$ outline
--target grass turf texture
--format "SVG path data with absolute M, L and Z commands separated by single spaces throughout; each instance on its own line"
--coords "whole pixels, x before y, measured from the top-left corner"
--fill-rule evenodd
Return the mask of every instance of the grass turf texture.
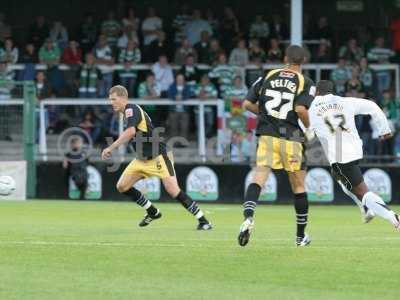
M 195 230 L 196 221 L 177 204 L 158 204 L 165 216 L 146 228 L 140 228 L 136 225 L 143 215 L 143 211 L 131 203 L 46 201 L 30 201 L 22 203 L 0 202 L 0 299 L 252 299 L 370 299 L 398 299 L 400 274 L 400 233 L 394 231 L 388 223 L 376 219 L 370 224 L 361 224 L 359 210 L 354 206 L 312 206 L 309 229 L 314 241 L 309 248 L 294 248 L 294 216 L 292 206 L 260 206 L 257 211 L 256 230 L 248 246 L 244 248 L 239 247 L 236 240 L 239 226 L 242 220 L 240 205 L 201 205 L 215 226 L 215 230 L 208 232 L 199 232 Z

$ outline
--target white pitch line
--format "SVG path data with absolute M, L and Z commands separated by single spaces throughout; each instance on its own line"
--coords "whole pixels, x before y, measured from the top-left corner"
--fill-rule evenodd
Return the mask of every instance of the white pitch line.
M 201 244 L 183 243 L 144 243 L 138 242 L 137 244 L 120 242 L 88 242 L 66 241 L 0 241 L 0 245 L 41 246 L 74 246 L 97 247 L 161 247 L 172 248 L 176 247 L 185 248 L 217 248 L 230 249 L 237 248 L 236 241 L 232 240 L 232 244 L 224 245 L 219 245 L 211 244 L 207 245 L 207 241 Z M 346 246 L 323 246 L 319 245 L 315 246 L 311 245 L 310 248 L 315 249 L 355 249 L 364 248 L 364 245 Z M 278 245 L 263 243 L 261 247 L 257 241 L 258 249 L 263 248 L 292 248 L 292 246 L 284 245 Z M 398 249 L 398 247 L 368 247 L 368 249 L 374 250 L 381 250 Z M 267 241 L 275 241 L 288 242 L 288 239 L 270 239 Z M 348 239 L 345 241 L 349 241 L 366 240 L 364 239 Z M 318 240 L 318 242 L 325 241 L 333 241 L 331 240 Z M 382 238 L 387 240 L 396 238 Z M 255 249 L 253 246 L 245 248 Z

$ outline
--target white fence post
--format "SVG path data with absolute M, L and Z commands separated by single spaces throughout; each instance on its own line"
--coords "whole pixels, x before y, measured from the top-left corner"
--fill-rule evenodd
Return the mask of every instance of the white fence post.
M 47 153 L 47 141 L 46 136 L 45 117 L 45 103 L 41 102 L 40 101 L 39 112 L 39 153 L 43 155 L 43 160 L 46 161 L 48 160 Z
M 206 144 L 205 127 L 204 104 L 200 102 L 199 107 L 199 111 L 198 138 L 198 149 L 199 155 L 202 161 L 205 162 L 206 160 Z

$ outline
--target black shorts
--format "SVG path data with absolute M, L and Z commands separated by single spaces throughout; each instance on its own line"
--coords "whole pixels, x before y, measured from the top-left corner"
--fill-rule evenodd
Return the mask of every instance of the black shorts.
M 359 161 L 357 160 L 358 161 L 354 161 L 347 163 L 343 164 L 339 163 L 335 163 L 331 165 L 331 172 L 336 181 L 340 182 L 350 191 L 355 187 L 357 186 L 364 181 L 360 168 L 358 165 Z

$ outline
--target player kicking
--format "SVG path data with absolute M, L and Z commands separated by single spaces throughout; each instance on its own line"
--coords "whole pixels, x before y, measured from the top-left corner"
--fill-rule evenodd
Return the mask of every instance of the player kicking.
M 180 189 L 175 174 L 172 151 L 167 151 L 166 145 L 155 133 L 151 120 L 145 111 L 138 105 L 128 103 L 128 93 L 125 87 L 118 85 L 111 88 L 109 92 L 109 98 L 114 111 L 123 114 L 126 124 L 126 128 L 119 138 L 102 152 L 102 159 L 108 159 L 114 150 L 126 142 L 131 142 L 137 154 L 137 158 L 131 161 L 122 174 L 116 186 L 119 192 L 128 196 L 135 202 L 142 207 L 146 209 L 147 213 L 144 218 L 139 224 L 141 227 L 149 225 L 152 221 L 161 218 L 161 213 L 140 191 L 133 187 L 136 182 L 147 177 L 155 176 L 160 178 L 167 192 L 184 206 L 186 210 L 196 217 L 199 223 L 197 227 L 198 230 L 208 230 L 213 229 L 211 225 L 195 202 L 185 193 Z
M 266 181 L 272 169 L 280 169 L 284 168 L 287 172 L 291 187 L 295 197 L 294 203 L 296 214 L 297 223 L 296 246 L 306 246 L 312 241 L 305 232 L 308 218 L 308 201 L 304 184 L 305 175 L 304 134 L 299 125 L 299 118 L 307 129 L 309 126 L 308 109 L 314 97 L 315 87 L 312 80 L 301 74 L 301 66 L 305 59 L 305 50 L 299 46 L 293 45 L 286 49 L 285 58 L 286 68 L 272 70 L 263 77 L 258 78 L 251 87 L 243 104 L 244 108 L 258 115 L 258 123 L 257 130 L 258 140 L 256 164 L 252 181 L 246 190 L 244 204 L 244 222 L 241 226 L 238 238 L 239 245 L 244 246 L 248 243 L 254 224 L 254 213 L 262 187 Z
M 349 97 L 342 97 L 333 95 L 334 86 L 332 82 L 324 80 L 318 83 L 317 88 L 317 96 L 313 102 L 309 110 L 311 127 L 320 141 L 331 166 L 331 170 L 334 177 L 341 186 L 345 193 L 351 197 L 360 208 L 363 216 L 364 222 L 368 222 L 376 215 L 380 216 L 393 224 L 395 228 L 400 229 L 400 223 L 399 216 L 391 210 L 378 195 L 370 191 L 365 183 L 360 169 L 358 163 L 363 157 L 362 141 L 359 136 L 355 124 L 355 115 L 371 115 L 373 125 L 377 128 L 381 140 L 392 137 L 391 132 L 387 119 L 384 114 L 377 104 L 369 100 Z

